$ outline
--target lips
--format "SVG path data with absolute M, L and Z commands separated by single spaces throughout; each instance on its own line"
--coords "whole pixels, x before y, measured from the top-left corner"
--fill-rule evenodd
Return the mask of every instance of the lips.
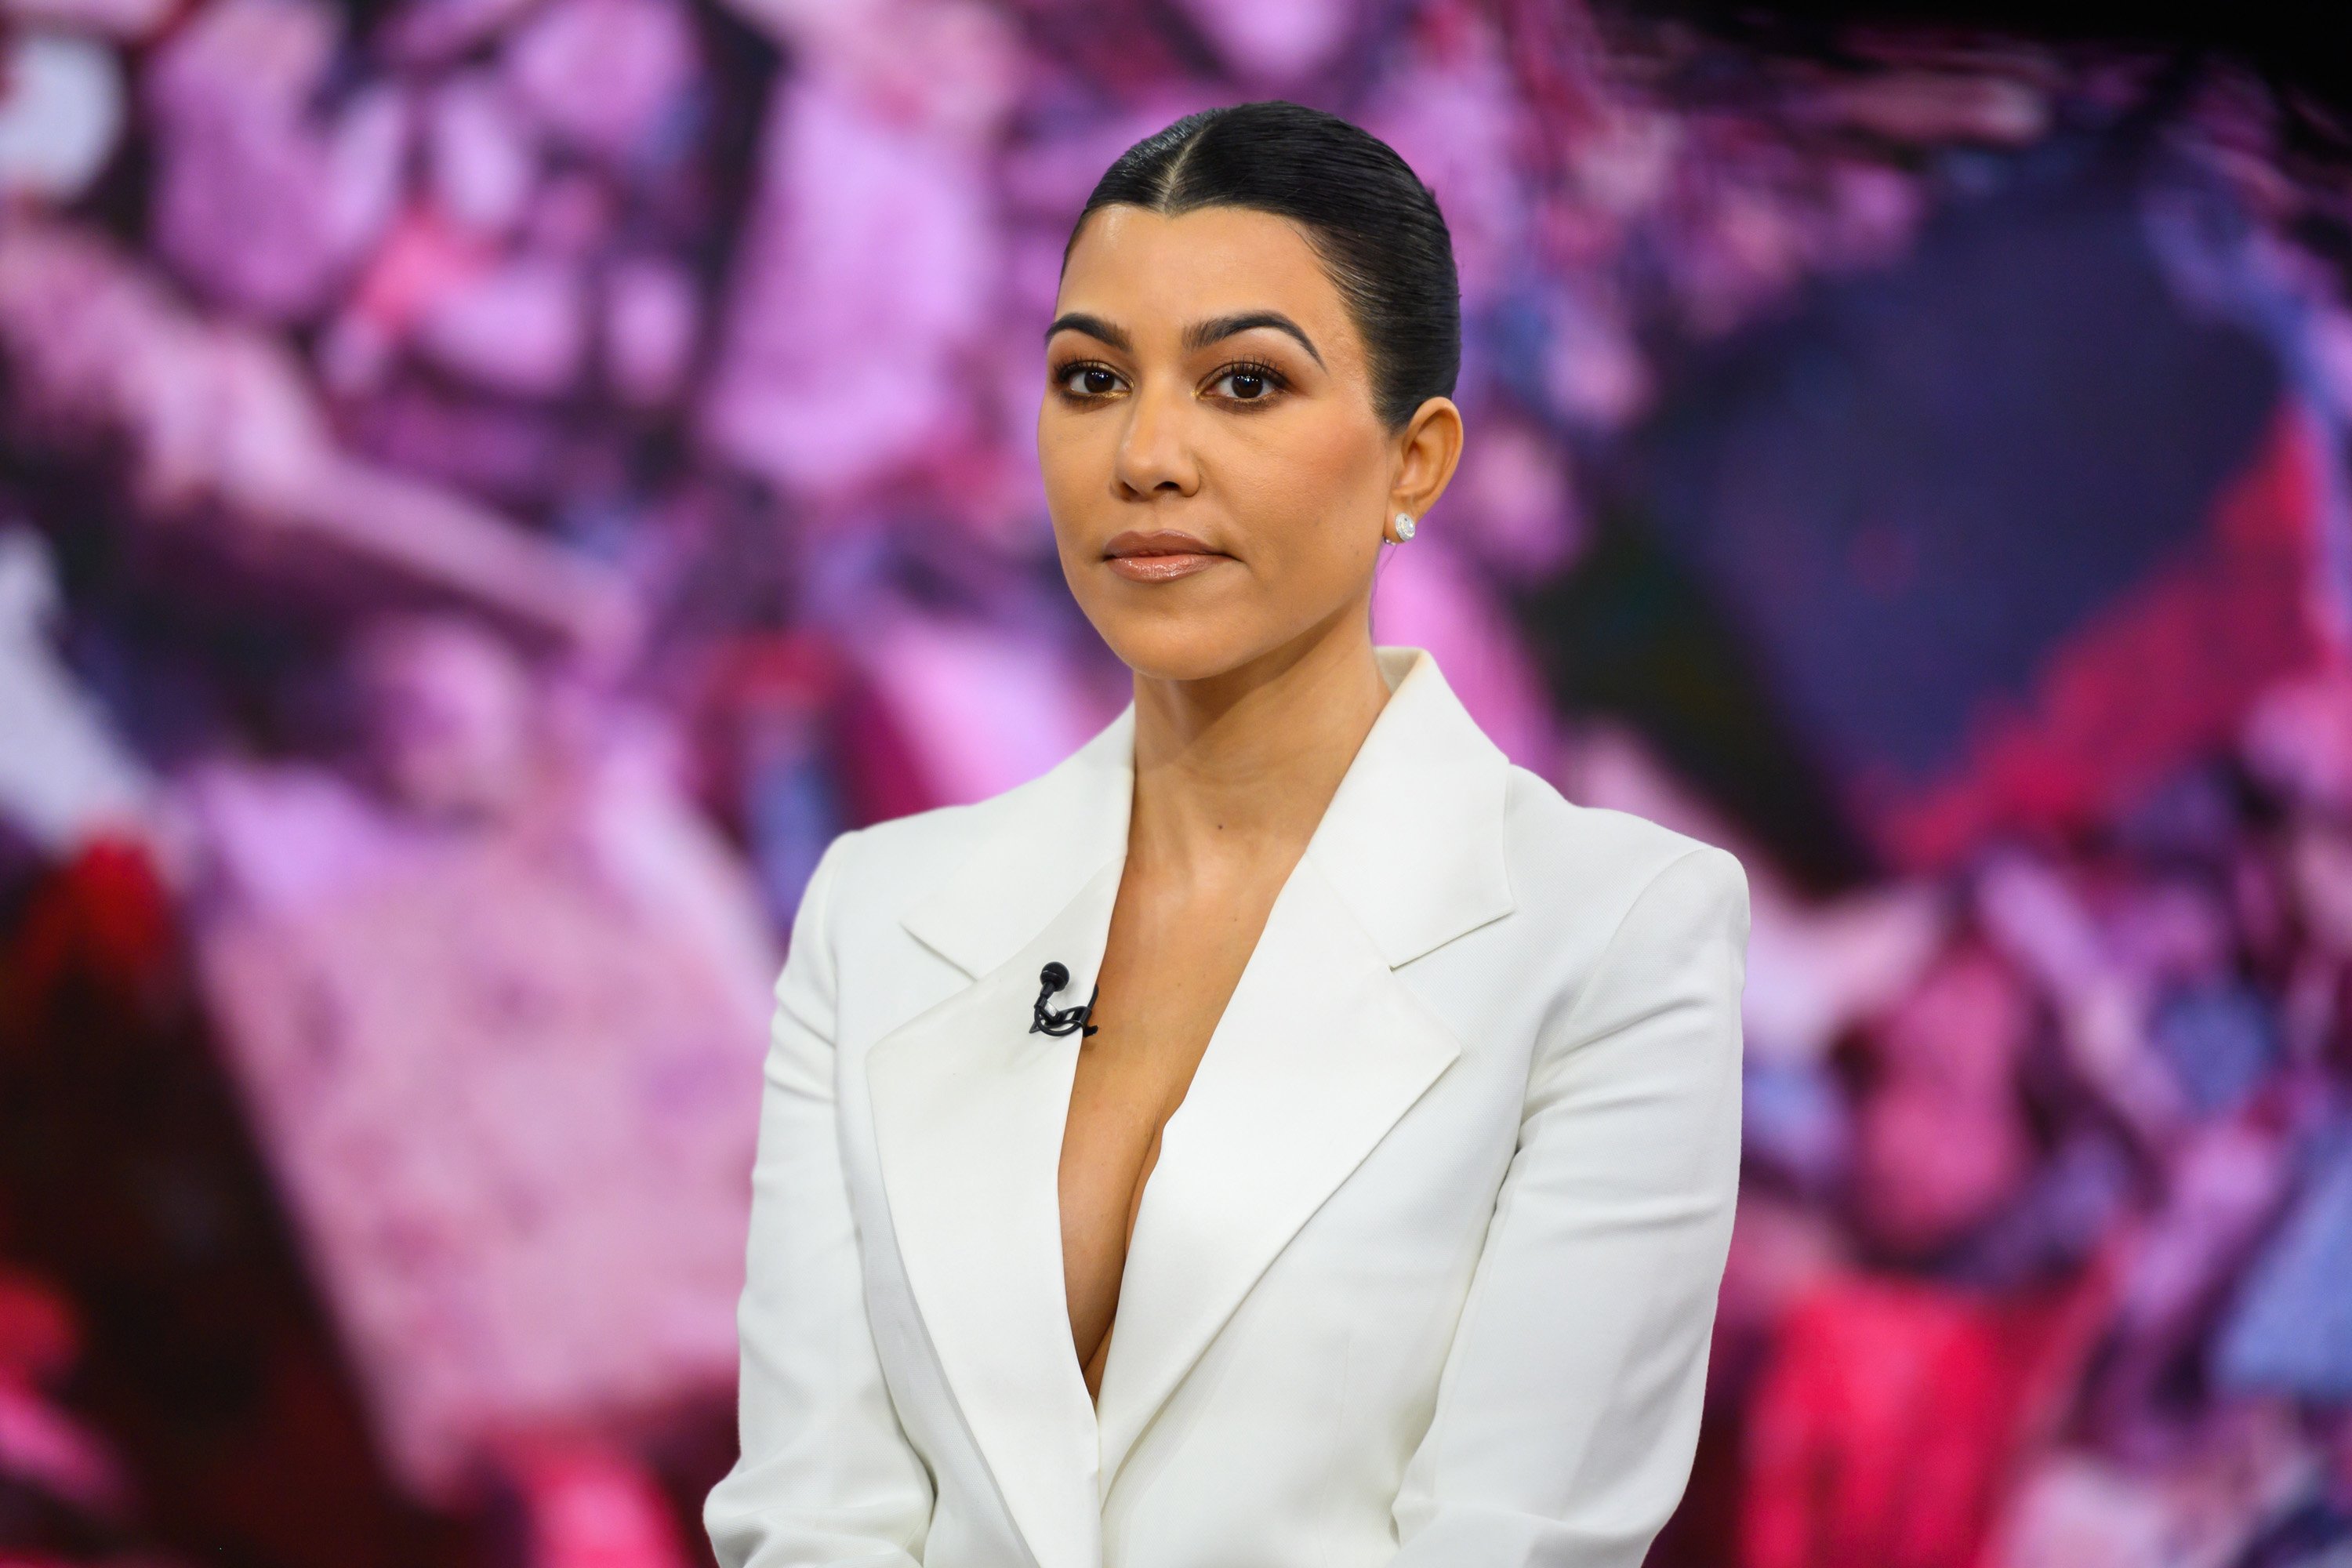
M 1108 558 L 1126 559 L 1193 554 L 1218 555 L 1223 553 L 1197 537 L 1179 530 L 1124 531 L 1108 542 L 1104 552 Z
M 1164 583 L 1190 576 L 1232 559 L 1196 536 L 1174 530 L 1125 531 L 1109 541 L 1105 549 L 1106 564 L 1118 575 L 1138 583 Z

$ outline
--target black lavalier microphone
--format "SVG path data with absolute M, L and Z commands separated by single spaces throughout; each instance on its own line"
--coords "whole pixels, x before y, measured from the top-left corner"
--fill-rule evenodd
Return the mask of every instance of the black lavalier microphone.
M 1055 1010 L 1046 1007 L 1046 999 L 1069 983 L 1068 970 L 1060 962 L 1047 962 L 1040 972 L 1042 989 L 1033 1009 L 1034 1018 L 1029 1033 L 1042 1032 L 1051 1036 L 1065 1036 L 1082 1028 L 1084 1036 L 1097 1032 L 1097 1026 L 1088 1023 L 1099 988 L 1098 980 L 1086 1005 Z

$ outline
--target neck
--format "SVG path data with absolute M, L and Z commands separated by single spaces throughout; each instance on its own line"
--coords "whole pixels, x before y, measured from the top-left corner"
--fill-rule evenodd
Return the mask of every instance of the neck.
M 1300 639 L 1216 677 L 1193 681 L 1135 677 L 1135 786 L 1129 851 L 1167 869 L 1209 872 L 1277 852 L 1294 858 L 1305 846 L 1390 692 L 1375 658 L 1367 618 L 1360 613 L 1342 616 Z

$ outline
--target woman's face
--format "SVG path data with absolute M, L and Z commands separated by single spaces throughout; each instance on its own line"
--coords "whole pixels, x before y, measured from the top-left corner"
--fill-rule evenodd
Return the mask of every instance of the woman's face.
M 1433 398 L 1403 433 L 1389 433 L 1377 417 L 1367 352 L 1341 299 L 1303 233 L 1286 219 L 1247 209 L 1212 206 L 1174 217 L 1117 205 L 1089 216 L 1068 257 L 1047 342 L 1047 384 L 1037 425 L 1041 467 L 1064 573 L 1082 609 L 1116 653 L 1139 674 L 1181 681 L 1213 677 L 1365 616 L 1386 520 L 1397 510 L 1418 514 L 1443 487 L 1460 441 L 1452 404 Z

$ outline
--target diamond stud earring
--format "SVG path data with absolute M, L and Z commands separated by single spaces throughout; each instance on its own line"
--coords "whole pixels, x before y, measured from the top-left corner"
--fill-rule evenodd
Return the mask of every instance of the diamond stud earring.
M 1415 530 L 1414 520 L 1408 514 L 1401 512 L 1395 515 L 1394 525 L 1397 537 L 1400 542 L 1410 540 L 1413 536 Z

